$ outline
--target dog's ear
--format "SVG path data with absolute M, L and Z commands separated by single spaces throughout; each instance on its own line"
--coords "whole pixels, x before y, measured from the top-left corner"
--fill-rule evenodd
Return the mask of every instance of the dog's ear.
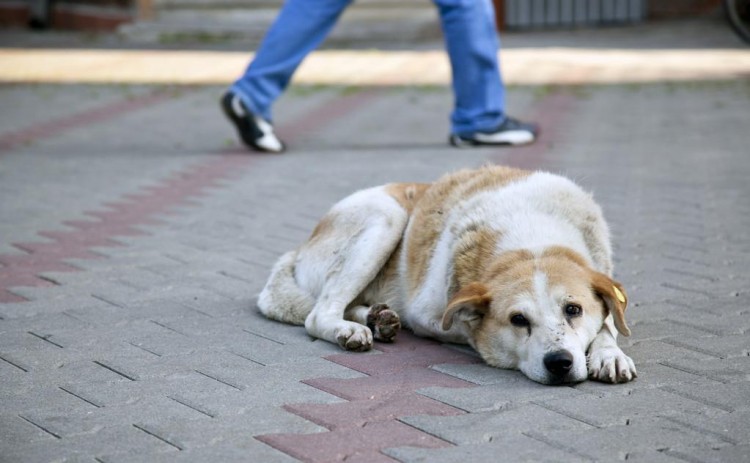
M 482 283 L 472 283 L 458 290 L 449 303 L 444 313 L 442 320 L 442 329 L 446 330 L 450 329 L 453 323 L 454 319 L 458 318 L 458 320 L 468 322 L 479 320 L 488 310 L 491 299 L 488 289 Z
M 598 272 L 592 271 L 592 288 L 596 295 L 602 299 L 609 313 L 613 315 L 614 322 L 617 329 L 623 336 L 628 336 L 632 333 L 626 323 L 624 315 L 627 305 L 627 295 L 622 285 L 618 282 L 613 280 L 604 274 Z

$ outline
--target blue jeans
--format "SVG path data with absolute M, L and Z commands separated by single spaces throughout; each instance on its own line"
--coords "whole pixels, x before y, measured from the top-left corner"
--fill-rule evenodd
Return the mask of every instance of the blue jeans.
M 493 130 L 504 120 L 504 87 L 501 79 L 497 54 L 499 43 L 496 33 L 492 0 L 433 0 L 439 11 L 443 32 L 452 70 L 452 86 L 455 98 L 455 105 L 451 117 L 452 132 L 459 134 Z M 321 44 L 335 24 L 340 15 L 353 0 L 287 0 L 243 76 L 235 82 L 231 88 L 253 112 L 271 121 L 271 106 L 287 86 L 294 72 L 305 57 Z

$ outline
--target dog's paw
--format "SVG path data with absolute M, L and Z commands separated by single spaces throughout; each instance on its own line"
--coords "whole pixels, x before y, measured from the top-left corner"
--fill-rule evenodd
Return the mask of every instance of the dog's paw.
M 362 352 L 370 350 L 372 348 L 373 338 L 371 330 L 363 325 L 351 322 L 347 322 L 347 324 L 336 330 L 335 336 L 339 345 L 346 350 Z
M 374 339 L 383 342 L 392 342 L 397 334 L 401 327 L 400 319 L 397 313 L 389 309 L 389 305 L 384 304 L 371 305 L 367 318 L 367 325 L 372 331 Z
M 608 383 L 622 383 L 630 381 L 638 376 L 632 359 L 624 354 L 620 348 L 616 347 L 606 347 L 595 350 L 590 353 L 587 360 L 589 377 L 592 379 Z

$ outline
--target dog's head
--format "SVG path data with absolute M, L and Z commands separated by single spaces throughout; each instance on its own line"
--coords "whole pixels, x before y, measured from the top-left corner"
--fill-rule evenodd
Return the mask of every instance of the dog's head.
M 503 368 L 517 368 L 532 380 L 546 384 L 557 384 L 583 381 L 587 378 L 586 351 L 610 314 L 618 331 L 626 336 L 631 333 L 624 319 L 627 297 L 621 285 L 607 276 L 591 269 L 581 256 L 566 248 L 551 248 L 539 256 L 527 251 L 514 251 L 501 255 L 486 272 L 481 282 L 468 283 L 458 291 L 449 303 L 442 320 L 443 329 L 448 330 L 455 323 L 463 323 L 469 334 L 470 342 L 488 364 Z

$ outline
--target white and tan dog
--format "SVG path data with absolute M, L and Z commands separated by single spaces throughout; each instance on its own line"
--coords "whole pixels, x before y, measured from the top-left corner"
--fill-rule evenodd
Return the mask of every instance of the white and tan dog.
M 339 344 L 347 350 L 369 350 L 374 339 L 391 341 L 402 323 L 417 334 L 448 342 L 471 344 L 489 365 L 520 370 L 531 379 L 546 384 L 580 382 L 588 377 L 607 382 L 626 382 L 637 376 L 634 364 L 616 344 L 616 333 L 631 334 L 624 318 L 626 296 L 621 284 L 611 279 L 612 264 L 608 229 L 599 207 L 588 193 L 564 177 L 503 167 L 486 167 L 447 175 L 432 184 L 390 184 L 359 191 L 337 203 L 319 223 L 306 244 L 281 256 L 258 300 L 259 309 L 268 318 L 305 326 L 310 335 Z

